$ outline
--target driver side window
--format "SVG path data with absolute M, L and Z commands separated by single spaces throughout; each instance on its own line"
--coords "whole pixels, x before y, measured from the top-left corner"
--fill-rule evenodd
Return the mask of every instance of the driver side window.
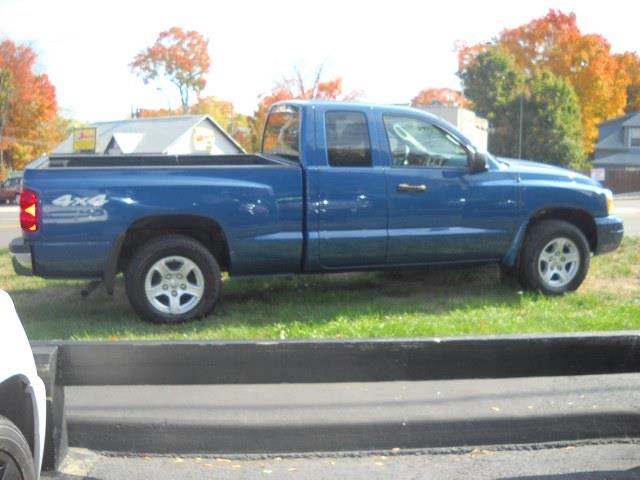
M 392 159 L 392 165 L 398 167 L 402 166 L 436 168 L 457 169 L 468 168 L 468 157 L 467 150 L 457 139 L 447 132 L 430 123 L 418 118 L 407 116 L 384 115 L 384 123 Z

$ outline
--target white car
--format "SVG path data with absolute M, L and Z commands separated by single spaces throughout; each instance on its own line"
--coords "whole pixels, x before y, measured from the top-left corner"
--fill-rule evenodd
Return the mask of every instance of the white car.
M 46 406 L 45 386 L 38 376 L 29 342 L 16 312 L 13 302 L 7 293 L 0 289 L 0 480 L 34 480 L 39 478 L 42 460 L 45 436 Z

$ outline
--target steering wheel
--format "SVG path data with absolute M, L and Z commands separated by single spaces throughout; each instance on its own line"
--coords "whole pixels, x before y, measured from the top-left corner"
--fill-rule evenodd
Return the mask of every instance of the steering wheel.
M 402 158 L 402 165 L 409 165 L 409 159 L 411 152 L 410 146 L 405 143 L 404 146 L 404 154 Z

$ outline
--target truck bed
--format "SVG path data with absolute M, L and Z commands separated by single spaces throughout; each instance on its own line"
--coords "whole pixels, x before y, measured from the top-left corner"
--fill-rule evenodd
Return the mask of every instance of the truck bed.
M 36 168 L 102 168 L 115 167 L 120 168 L 135 167 L 202 166 L 268 166 L 287 165 L 286 160 L 276 159 L 260 155 L 248 154 L 226 155 L 106 155 L 74 155 L 51 156 L 47 160 L 32 166 Z
M 260 155 L 121 155 L 67 155 L 44 158 L 32 163 L 23 175 L 24 188 L 38 195 L 41 212 L 40 228 L 26 237 L 35 258 L 33 269 L 39 276 L 87 278 L 101 275 L 118 236 L 134 230 L 149 231 L 151 222 L 154 228 L 182 232 L 186 221 L 192 228 L 201 228 L 209 232 L 218 227 L 231 247 L 228 253 L 231 274 L 252 274 L 279 271 L 286 273 L 300 271 L 303 237 L 303 200 L 302 169 L 298 163 Z

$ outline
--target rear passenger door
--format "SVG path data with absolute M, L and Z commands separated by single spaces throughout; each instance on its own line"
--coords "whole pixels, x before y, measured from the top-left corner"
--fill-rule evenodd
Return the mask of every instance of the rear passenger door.
M 321 158 L 317 170 L 317 197 L 312 204 L 317 219 L 318 249 L 319 262 L 322 267 L 331 269 L 384 266 L 387 246 L 387 205 L 384 167 L 377 148 L 372 143 L 371 123 L 368 112 L 353 110 L 327 110 L 318 114 L 316 124 L 318 143 L 317 151 L 326 153 L 326 163 Z

